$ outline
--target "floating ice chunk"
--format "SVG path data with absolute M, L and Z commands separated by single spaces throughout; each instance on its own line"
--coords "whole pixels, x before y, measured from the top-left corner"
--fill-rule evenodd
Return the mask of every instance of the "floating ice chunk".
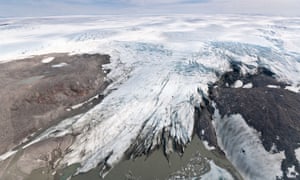
M 209 150 L 215 150 L 215 147 L 214 146 L 210 146 L 208 142 L 207 141 L 203 141 L 203 143 L 206 149 Z
M 222 179 L 225 180 L 232 180 L 234 179 L 231 175 L 230 173 L 223 169 L 219 167 L 212 161 L 210 161 L 210 171 L 202 176 L 201 179 L 206 180 Z M 197 179 L 196 177 L 195 179 Z
M 253 87 L 253 84 L 252 83 L 248 83 L 244 85 L 243 88 L 244 88 L 248 89 Z
M 168 180 L 186 179 L 193 180 L 199 179 L 210 180 L 218 180 L 216 179 L 225 180 L 232 180 L 234 179 L 230 173 L 227 170 L 220 167 L 215 164 L 212 160 L 208 160 L 207 158 L 203 156 L 201 152 L 197 152 L 189 161 L 188 163 L 179 170 L 169 176 Z
M 56 68 L 58 68 L 63 67 L 68 65 L 68 64 L 63 62 L 63 63 L 56 64 L 51 66 L 51 67 Z
M 56 58 L 52 57 L 48 57 L 44 59 L 41 61 L 41 62 L 46 64 L 51 62 Z
M 241 80 L 237 80 L 233 85 L 233 88 L 239 88 L 243 87 L 243 82 Z
M 277 88 L 277 89 L 281 87 L 277 85 L 267 85 L 268 88 Z
M 201 130 L 201 135 L 204 135 L 205 134 L 205 130 Z
M 287 177 L 290 178 L 296 178 L 297 175 L 299 175 L 295 170 L 295 166 L 291 166 L 293 167 L 288 167 Z

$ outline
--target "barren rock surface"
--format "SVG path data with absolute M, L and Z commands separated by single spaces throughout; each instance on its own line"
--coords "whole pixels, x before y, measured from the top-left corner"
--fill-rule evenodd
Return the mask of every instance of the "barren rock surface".
M 109 56 L 96 54 L 90 55 L 89 54 L 75 55 L 70 56 L 66 54 L 49 54 L 0 64 L 0 100 L 1 104 L 0 109 L 0 155 L 22 143 L 25 138 L 29 138 L 34 133 L 40 132 L 52 125 L 67 117 L 72 116 L 81 112 L 85 109 L 92 107 L 94 103 L 102 98 L 101 92 L 107 87 L 109 82 L 105 80 L 106 72 L 102 67 L 103 64 L 109 63 Z M 94 101 L 89 101 L 89 103 L 81 107 L 76 105 L 84 102 L 94 97 Z M 45 60 L 47 57 L 52 59 Z

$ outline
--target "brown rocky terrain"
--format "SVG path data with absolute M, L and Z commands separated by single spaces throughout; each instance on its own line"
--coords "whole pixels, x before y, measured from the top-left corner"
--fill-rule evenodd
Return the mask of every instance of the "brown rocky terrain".
M 1 104 L 0 109 L 0 154 L 13 149 L 25 140 L 42 131 L 61 120 L 79 113 L 91 107 L 101 100 L 103 91 L 109 83 L 105 78 L 107 73 L 102 67 L 103 64 L 109 63 L 109 56 L 96 54 L 86 54 L 69 56 L 68 54 L 49 54 L 0 64 L 0 100 Z M 71 109 L 73 106 L 84 102 L 94 97 L 94 99 L 84 106 Z M 48 57 L 48 60 L 44 60 Z

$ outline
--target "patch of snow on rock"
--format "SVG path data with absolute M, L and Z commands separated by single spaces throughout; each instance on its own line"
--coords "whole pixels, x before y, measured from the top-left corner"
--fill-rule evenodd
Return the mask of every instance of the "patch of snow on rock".
M 243 87 L 243 82 L 241 80 L 237 80 L 233 85 L 233 88 L 239 88 Z
M 288 167 L 287 177 L 290 178 L 296 178 L 296 177 L 298 174 L 295 169 L 295 166 L 291 166 L 293 167 Z
M 249 89 L 253 87 L 253 84 L 252 83 L 248 83 L 244 85 L 243 88 Z
M 300 148 L 299 148 L 295 150 L 295 154 L 298 161 L 300 164 Z
M 56 64 L 51 66 L 53 68 L 60 68 L 68 65 L 68 64 L 63 62 L 63 63 Z
M 0 161 L 6 160 L 8 158 L 13 155 L 17 153 L 17 151 L 9 151 L 1 155 L 0 156 Z
M 278 88 L 276 89 L 280 88 L 280 86 L 274 85 L 267 85 L 268 88 Z
M 51 62 L 56 58 L 52 57 L 48 57 L 44 59 L 41 61 L 41 62 L 46 64 Z
M 285 89 L 293 92 L 298 93 L 300 92 L 300 86 L 296 87 L 297 86 L 286 86 Z

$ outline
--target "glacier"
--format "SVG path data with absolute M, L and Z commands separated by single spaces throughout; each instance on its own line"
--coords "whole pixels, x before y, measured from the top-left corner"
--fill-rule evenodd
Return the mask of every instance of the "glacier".
M 280 17 L 221 15 L 210 16 L 204 15 L 173 15 L 171 16 L 91 16 L 32 18 L 0 18 L 0 24 L 8 24 L 0 27 L 0 63 L 40 54 L 44 54 L 56 52 L 67 52 L 71 54 L 92 53 L 110 54 L 112 62 L 104 67 L 109 70 L 108 79 L 112 81 L 111 85 L 106 89 L 103 101 L 88 112 L 77 117 L 65 120 L 41 134 L 33 143 L 49 137 L 57 137 L 69 134 L 79 134 L 71 147 L 71 150 L 60 163 L 70 165 L 76 163 L 82 164 L 77 173 L 89 171 L 102 163 L 104 168 L 103 175 L 129 152 L 134 157 L 149 153 L 159 145 L 163 145 L 166 156 L 174 150 L 172 144 L 176 144 L 180 151 L 184 151 L 184 146 L 190 142 L 193 134 L 194 126 L 194 108 L 200 105 L 203 97 L 208 96 L 208 85 L 218 79 L 218 75 L 230 70 L 230 62 L 241 62 L 242 73 L 255 73 L 255 69 L 261 66 L 269 69 L 276 74 L 277 79 L 289 84 L 291 89 L 299 94 L 300 87 L 300 18 L 292 17 Z M 252 159 L 249 166 L 259 166 L 270 173 L 277 170 L 282 158 L 279 153 L 273 165 L 264 167 L 258 162 L 262 159 Z M 220 128 L 221 122 L 215 121 L 217 134 L 223 134 L 225 130 Z M 242 173 L 246 179 L 253 177 L 257 172 L 248 171 Z M 260 157 L 266 160 L 275 159 L 265 155 L 262 148 Z M 238 155 L 229 153 L 230 159 L 237 161 Z M 254 143 L 248 145 L 250 150 L 258 145 Z M 240 162 L 236 162 L 235 166 L 242 166 Z M 256 137 L 251 137 L 253 141 L 257 141 Z M 239 119 L 232 117 L 235 121 Z
M 275 179 L 283 177 L 281 170 L 281 162 L 285 157 L 283 152 L 272 154 L 266 151 L 262 145 L 259 138 L 259 134 L 256 130 L 249 127 L 241 115 L 237 114 L 221 118 L 221 117 L 218 111 L 215 111 L 214 118 L 214 122 L 218 139 L 218 143 L 224 150 L 226 154 L 233 163 L 239 170 L 245 179 Z

